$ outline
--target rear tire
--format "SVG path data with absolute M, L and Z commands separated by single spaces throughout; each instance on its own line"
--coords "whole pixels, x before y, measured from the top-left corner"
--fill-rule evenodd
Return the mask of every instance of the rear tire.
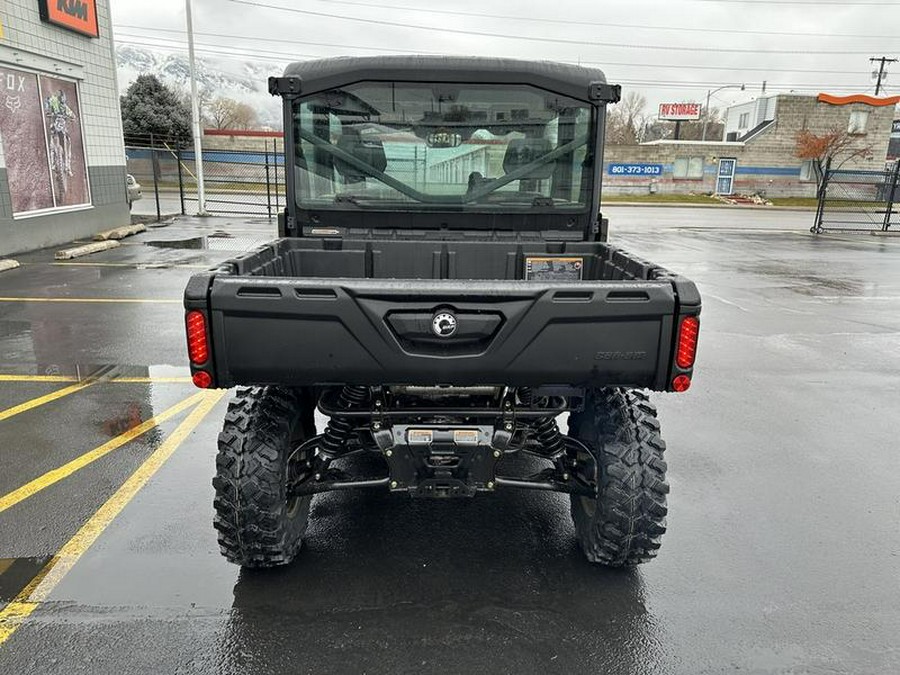
M 587 468 L 592 475 L 583 477 L 598 486 L 598 497 L 571 496 L 571 510 L 579 543 L 589 561 L 612 567 L 628 567 L 647 562 L 657 555 L 666 526 L 668 484 L 666 480 L 665 444 L 661 437 L 655 409 L 643 391 L 604 389 L 590 392 L 585 403 L 585 411 L 570 416 L 570 434 L 590 447 L 597 464 L 579 456 L 579 466 Z
M 303 392 L 273 387 L 240 389 L 229 405 L 223 429 L 218 438 L 217 474 L 213 482 L 215 489 L 215 525 L 221 552 L 230 562 L 249 568 L 273 567 L 290 563 L 299 551 L 308 524 L 311 496 L 287 499 L 289 459 L 297 446 L 316 432 L 312 425 L 313 405 Z

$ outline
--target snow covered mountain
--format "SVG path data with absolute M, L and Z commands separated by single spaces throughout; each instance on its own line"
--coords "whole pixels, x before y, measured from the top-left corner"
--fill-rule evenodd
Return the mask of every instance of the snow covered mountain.
M 204 56 L 197 58 L 197 84 L 207 98 L 225 97 L 249 104 L 256 110 L 260 125 L 280 129 L 282 124 L 280 113 L 280 100 L 269 95 L 267 89 L 267 77 L 283 72 L 284 64 L 245 61 L 237 59 Z M 152 49 L 123 44 L 117 44 L 116 49 L 118 80 L 122 94 L 140 74 L 154 74 L 167 84 L 183 92 L 189 91 L 189 71 L 187 55 L 162 49 Z

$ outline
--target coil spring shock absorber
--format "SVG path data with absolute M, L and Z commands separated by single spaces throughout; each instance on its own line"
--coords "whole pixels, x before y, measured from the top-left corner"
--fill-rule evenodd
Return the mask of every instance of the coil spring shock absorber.
M 354 428 L 351 418 L 340 415 L 333 415 L 327 425 L 320 446 L 320 452 L 329 459 L 333 459 L 344 453 L 344 447 L 353 434 Z M 368 387 L 347 385 L 343 387 L 338 399 L 338 406 L 348 410 L 359 406 L 365 402 L 368 397 Z
M 562 453 L 564 449 L 564 442 L 554 417 L 544 417 L 537 419 L 534 425 L 533 439 L 540 445 L 542 453 L 550 457 L 554 457 Z M 533 390 L 529 387 L 520 387 L 517 391 L 519 400 L 525 405 L 529 406 L 534 403 Z

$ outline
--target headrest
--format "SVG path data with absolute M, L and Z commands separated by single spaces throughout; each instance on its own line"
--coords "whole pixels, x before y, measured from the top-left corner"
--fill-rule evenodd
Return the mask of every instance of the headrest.
M 503 162 L 504 172 L 508 174 L 523 167 L 547 154 L 553 150 L 550 140 L 545 138 L 525 138 L 511 140 L 507 147 Z M 527 179 L 547 179 L 553 174 L 554 162 L 549 162 L 534 169 L 522 178 Z
M 370 165 L 382 173 L 386 169 L 387 161 L 381 139 L 363 137 L 358 130 L 345 128 L 336 146 L 351 155 L 355 158 Z M 334 161 L 335 167 L 343 177 L 346 183 L 352 183 L 363 182 L 368 175 L 337 156 Z

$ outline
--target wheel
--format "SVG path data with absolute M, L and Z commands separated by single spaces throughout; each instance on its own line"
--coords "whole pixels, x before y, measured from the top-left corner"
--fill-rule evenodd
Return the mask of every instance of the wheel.
M 289 473 L 294 463 L 306 459 L 292 456 L 294 449 L 314 433 L 312 398 L 304 392 L 273 387 L 241 389 L 229 404 L 223 429 L 218 438 L 217 474 L 213 481 L 214 491 L 215 525 L 222 554 L 231 562 L 249 568 L 273 567 L 290 563 L 300 549 L 308 521 L 311 496 L 288 498 L 286 490 Z
M 570 434 L 591 449 L 594 461 L 589 457 L 579 457 L 578 465 L 590 475 L 582 475 L 586 480 L 599 487 L 597 498 L 571 495 L 571 510 L 579 543 L 589 561 L 613 567 L 629 567 L 649 561 L 657 555 L 666 526 L 666 496 L 670 489 L 666 480 L 665 444 L 661 437 L 655 408 L 643 391 L 604 389 L 590 392 L 585 403 L 585 411 L 569 417 Z

